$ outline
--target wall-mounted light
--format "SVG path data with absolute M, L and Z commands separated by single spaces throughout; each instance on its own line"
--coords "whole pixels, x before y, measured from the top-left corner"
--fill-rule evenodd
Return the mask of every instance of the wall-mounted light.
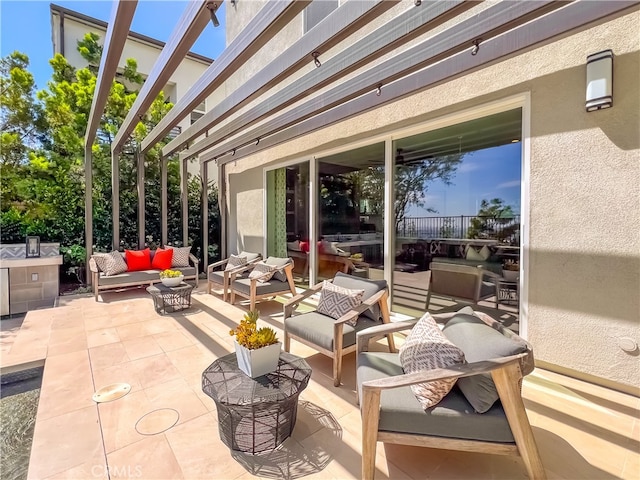
M 210 11 L 211 20 L 214 27 L 218 27 L 220 24 L 218 19 L 216 15 L 217 7 L 218 9 L 218 4 L 213 2 L 210 2 L 206 4 L 206 6 Z
M 586 77 L 587 81 L 586 90 L 586 112 L 594 111 L 611 107 L 613 100 L 612 93 L 613 71 L 613 51 L 609 49 L 587 56 L 587 69 Z

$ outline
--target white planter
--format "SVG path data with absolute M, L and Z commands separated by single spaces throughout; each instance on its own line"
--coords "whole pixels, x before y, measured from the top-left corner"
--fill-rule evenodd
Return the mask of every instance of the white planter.
M 276 370 L 281 350 L 281 342 L 257 349 L 251 350 L 239 344 L 234 340 L 238 366 L 244 373 L 253 378 L 261 376 Z
M 184 277 L 184 275 L 180 275 L 179 277 L 163 278 L 162 277 L 161 281 L 165 286 L 170 287 L 174 287 L 179 285 L 183 281 Z

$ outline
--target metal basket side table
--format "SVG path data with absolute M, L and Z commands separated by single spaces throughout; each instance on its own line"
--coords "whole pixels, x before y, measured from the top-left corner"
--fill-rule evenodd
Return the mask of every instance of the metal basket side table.
M 293 432 L 296 420 L 299 394 L 306 388 L 311 374 L 311 369 L 305 360 L 290 354 L 282 353 L 276 370 L 253 380 L 238 369 L 236 355 L 232 353 L 215 361 L 202 374 L 202 390 L 215 401 L 218 414 L 220 439 L 231 449 L 253 454 L 275 449 Z
M 159 313 L 165 314 L 183 310 L 190 308 L 191 304 L 191 296 L 194 286 L 183 282 L 179 285 L 174 287 L 168 287 L 160 283 L 155 285 L 150 286 L 145 290 L 152 296 L 155 310 Z

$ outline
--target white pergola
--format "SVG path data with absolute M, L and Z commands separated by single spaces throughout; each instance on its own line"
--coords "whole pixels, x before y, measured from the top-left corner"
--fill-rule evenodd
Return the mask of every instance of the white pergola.
M 187 160 L 199 155 L 203 187 L 203 232 L 207 232 L 207 163 L 215 161 L 222 180 L 226 164 L 415 93 L 452 78 L 515 55 L 638 8 L 639 2 L 630 0 L 502 1 L 464 20 L 453 22 L 446 29 L 382 62 L 379 58 L 477 5 L 478 1 L 460 0 L 403 2 L 407 8 L 375 30 L 329 58 L 323 58 L 323 53 L 349 38 L 359 29 L 398 4 L 401 0 L 348 0 L 252 77 L 225 98 L 163 148 L 161 161 L 162 243 L 167 243 L 167 158 L 178 153 L 181 163 L 183 241 L 187 243 Z M 153 147 L 200 103 L 226 81 L 232 73 L 247 62 L 311 2 L 306 0 L 269 0 L 264 6 L 161 121 L 143 140 L 137 153 L 138 183 L 138 242 L 144 245 L 144 163 L 141 155 Z M 210 20 L 209 7 L 222 1 L 198 0 L 188 4 L 112 144 L 113 248 L 119 245 L 119 153 L 137 124 Z M 137 0 L 114 0 L 85 138 L 86 220 L 85 230 L 87 254 L 91 253 L 93 238 L 91 149 L 136 7 Z M 262 101 L 256 99 L 314 61 L 317 67 Z M 220 182 L 223 253 L 225 253 L 225 184 Z M 205 234 L 203 253 L 206 266 L 208 241 Z M 242 108 L 247 108 L 241 116 L 231 117 Z M 314 93 L 323 87 L 330 87 L 320 95 Z M 343 79 L 359 68 L 358 75 Z M 204 139 L 196 141 L 203 133 L 208 133 Z M 299 101 L 294 108 L 284 110 Z

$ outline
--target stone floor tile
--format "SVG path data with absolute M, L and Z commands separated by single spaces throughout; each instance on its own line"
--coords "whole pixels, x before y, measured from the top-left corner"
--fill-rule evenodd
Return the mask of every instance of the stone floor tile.
M 158 408 L 168 408 L 175 409 L 179 415 L 179 424 L 183 423 L 191 419 L 208 413 L 208 410 L 197 395 L 184 379 L 180 378 L 179 379 L 166 382 L 145 389 L 146 395 L 153 407 Z
M 137 442 L 110 453 L 107 456 L 111 478 L 127 478 L 145 480 L 163 480 L 192 478 L 184 475 L 164 434 L 159 434 L 145 437 Z
M 92 367 L 93 369 L 105 368 L 127 362 L 130 360 L 122 343 L 118 342 L 95 347 L 89 349 L 89 355 Z
M 98 405 L 100 417 L 100 422 L 104 439 L 105 452 L 109 453 L 141 440 L 145 437 L 136 430 L 136 423 L 145 415 L 155 410 L 148 400 L 143 390 L 139 391 L 130 393 L 119 399 L 109 402 L 105 402 Z
M 110 328 L 104 328 L 92 330 L 87 331 L 87 344 L 88 348 L 92 348 L 113 343 L 120 342 L 120 338 L 115 327 Z
M 135 373 L 143 388 L 147 388 L 159 384 L 180 378 L 181 374 L 172 363 L 166 353 L 152 356 L 129 362 L 130 367 Z
M 153 336 L 156 341 L 160 346 L 164 352 L 168 352 L 189 346 L 193 345 L 194 341 L 186 336 L 182 333 L 178 331 L 173 332 L 166 332 L 153 335 Z
M 152 335 L 148 336 L 123 340 L 122 343 L 128 356 L 132 361 L 135 360 L 163 353 L 162 349 Z

